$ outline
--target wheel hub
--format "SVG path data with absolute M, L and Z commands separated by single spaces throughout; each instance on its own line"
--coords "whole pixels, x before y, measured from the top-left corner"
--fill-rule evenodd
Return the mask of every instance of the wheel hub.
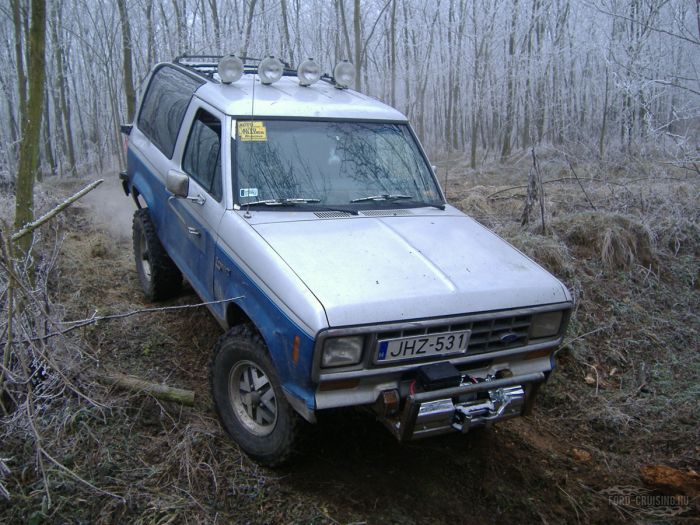
M 149 254 L 147 242 L 145 234 L 142 231 L 140 239 L 140 251 L 141 253 L 140 262 L 143 273 L 146 279 L 150 281 L 151 277 L 151 267 L 149 259 Z
M 258 436 L 264 436 L 270 434 L 274 429 L 277 419 L 277 405 L 274 390 L 268 376 L 254 363 L 250 361 L 241 361 L 232 368 L 229 377 L 229 399 L 234 412 L 239 420 L 247 430 Z

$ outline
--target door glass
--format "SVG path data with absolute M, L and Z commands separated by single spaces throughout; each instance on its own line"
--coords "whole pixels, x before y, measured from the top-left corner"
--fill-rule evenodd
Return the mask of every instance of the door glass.
M 221 163 L 221 121 L 204 110 L 200 109 L 197 113 L 191 128 L 182 162 L 183 171 L 187 174 L 219 202 L 222 196 Z

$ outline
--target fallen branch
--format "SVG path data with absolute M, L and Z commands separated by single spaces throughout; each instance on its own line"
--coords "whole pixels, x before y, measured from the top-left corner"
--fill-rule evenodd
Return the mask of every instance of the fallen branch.
M 11 474 L 10 470 L 4 462 L 9 460 L 5 458 L 0 458 L 0 497 L 1 497 L 8 501 L 10 500 L 10 494 L 3 484 L 4 478 Z
M 99 316 L 95 314 L 89 318 L 72 321 L 64 321 L 53 324 L 66 325 L 72 325 L 67 328 L 45 334 L 46 335 L 20 340 L 14 340 L 12 344 L 35 342 L 66 334 L 77 329 L 102 321 L 127 318 L 135 315 L 189 309 L 232 301 L 244 298 L 246 296 L 238 296 L 236 297 L 193 304 L 147 308 L 114 314 Z M 6 341 L 0 341 L 0 345 L 8 343 Z
M 27 224 L 21 229 L 12 235 L 11 239 L 14 242 L 31 233 L 40 226 L 51 219 L 66 208 L 102 183 L 105 179 L 100 179 L 93 182 L 39 218 L 32 222 Z
M 572 164 L 570 160 L 567 155 L 566 159 L 572 173 L 576 179 L 586 199 L 593 210 L 596 211 L 596 208 L 585 189 Z
M 544 201 L 545 195 L 542 179 L 542 177 L 535 151 L 534 146 L 531 151 L 532 153 L 533 164 L 533 168 L 537 176 L 537 182 L 539 186 L 539 200 L 541 216 L 542 230 L 542 234 L 546 235 L 545 209 L 545 205 Z
M 194 391 L 171 387 L 161 384 L 151 382 L 136 377 L 118 373 L 107 373 L 99 376 L 98 380 L 103 383 L 127 390 L 147 394 L 162 400 L 171 401 L 190 406 L 194 404 L 195 395 Z
M 589 181 L 598 182 L 608 185 L 627 187 L 629 184 L 643 180 L 651 180 L 651 177 L 646 177 L 623 182 L 615 182 L 593 177 L 582 177 L 578 178 L 572 177 L 564 177 L 560 178 L 540 181 L 542 185 L 547 184 L 561 182 Z M 528 188 L 528 183 L 524 185 L 518 185 L 501 189 L 486 196 L 487 200 L 499 194 L 512 190 Z M 684 179 L 680 179 L 664 178 L 664 180 L 675 180 L 684 181 Z

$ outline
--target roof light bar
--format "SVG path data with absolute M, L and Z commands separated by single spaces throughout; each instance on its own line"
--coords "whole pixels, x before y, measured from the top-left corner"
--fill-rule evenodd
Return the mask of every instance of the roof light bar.
M 273 56 L 269 56 L 261 61 L 258 67 L 258 74 L 263 85 L 268 85 L 278 81 L 282 77 L 284 70 L 284 65 L 280 60 Z
M 309 86 L 317 82 L 321 77 L 321 70 L 318 64 L 311 58 L 309 58 L 300 64 L 297 70 L 297 76 L 299 80 L 299 84 L 302 86 Z
M 340 89 L 347 89 L 354 81 L 356 72 L 352 63 L 347 60 L 343 60 L 337 64 L 334 69 L 333 75 L 335 82 L 335 86 Z
M 221 58 L 218 64 L 218 73 L 222 83 L 229 84 L 237 81 L 242 77 L 244 69 L 243 61 L 238 57 L 234 55 L 229 55 Z

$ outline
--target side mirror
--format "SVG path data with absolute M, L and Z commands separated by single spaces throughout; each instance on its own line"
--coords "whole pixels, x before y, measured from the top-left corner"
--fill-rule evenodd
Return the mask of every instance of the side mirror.
M 177 170 L 172 169 L 167 172 L 165 184 L 168 191 L 177 197 L 187 197 L 189 188 L 189 177 L 185 174 Z
M 435 165 L 431 165 L 431 167 L 434 173 L 437 173 L 437 166 Z

